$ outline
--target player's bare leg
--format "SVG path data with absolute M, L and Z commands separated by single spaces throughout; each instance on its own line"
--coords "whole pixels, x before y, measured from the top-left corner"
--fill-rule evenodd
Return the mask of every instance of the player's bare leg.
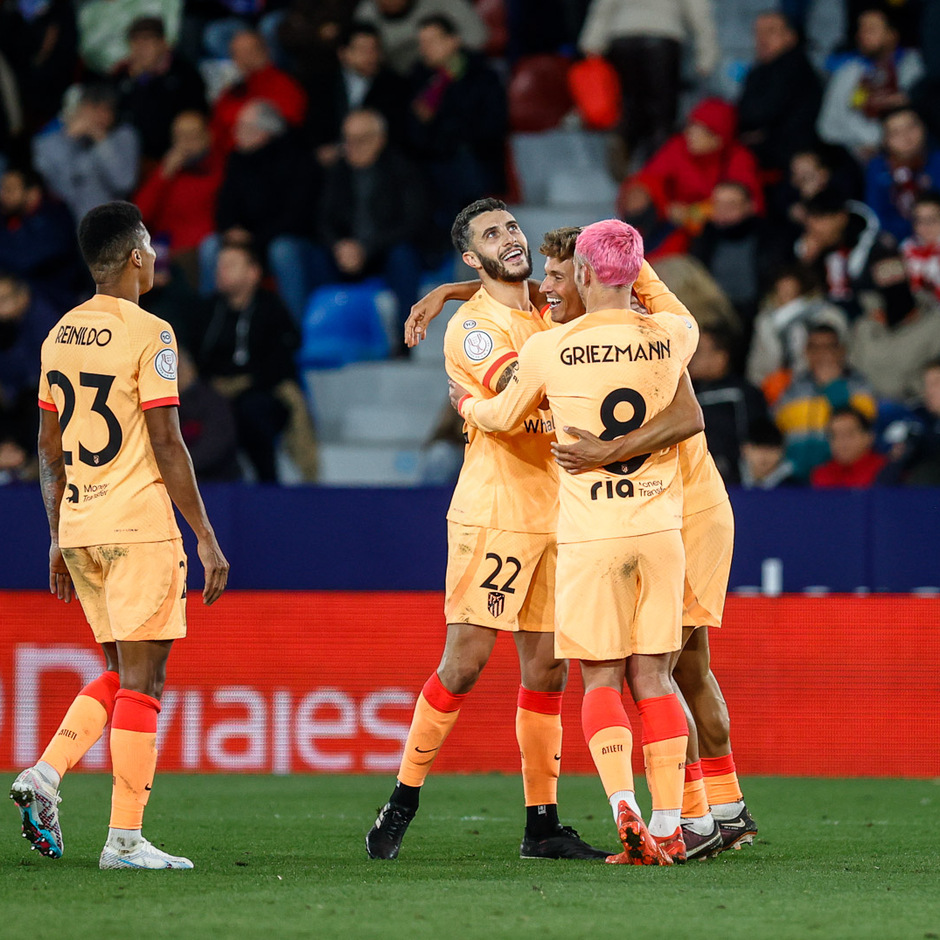
M 103 869 L 133 868 L 148 869 L 192 869 L 192 862 L 185 858 L 172 856 L 156 848 L 141 835 L 143 815 L 152 787 L 156 766 L 157 718 L 166 675 L 166 664 L 173 640 L 154 640 L 117 643 L 121 688 L 116 694 L 110 742 L 113 772 L 112 808 L 108 839 L 101 853 L 99 867 Z
M 437 754 L 457 720 L 464 696 L 472 689 L 488 661 L 496 640 L 497 630 L 472 624 L 449 624 L 442 659 L 437 669 L 426 682 L 418 698 L 404 749 L 396 786 L 366 837 L 367 853 L 374 859 L 393 859 L 397 857 L 405 832 L 418 809 L 420 792 Z
M 521 682 L 517 698 L 516 733 L 521 755 L 526 815 L 526 826 L 520 850 L 522 858 L 562 858 L 588 860 L 603 860 L 610 854 L 586 844 L 573 828 L 561 825 L 558 814 L 557 786 L 562 752 L 561 704 L 568 673 L 568 661 L 555 658 L 553 633 L 520 631 L 514 634 L 519 659 Z
M 608 864 L 669 865 L 673 860 L 662 851 L 645 826 L 635 795 L 632 762 L 633 735 L 622 699 L 626 662 L 622 660 L 581 662 L 584 696 L 582 703 L 582 729 L 609 802 L 623 847 L 623 852 L 607 857 Z
M 752 842 L 758 828 L 745 805 L 735 769 L 730 739 L 730 722 L 727 706 L 718 683 L 710 667 L 710 653 L 707 628 L 701 627 L 692 632 L 679 657 L 674 670 L 674 677 L 688 704 L 698 731 L 699 748 L 705 784 L 711 809 L 722 833 L 724 850 Z
M 63 776 L 80 761 L 101 736 L 113 710 L 115 695 L 119 687 L 117 649 L 115 643 L 104 643 L 102 647 L 106 664 L 105 671 L 82 689 L 73 701 L 57 731 L 48 744 L 38 762 L 18 775 L 9 794 L 19 809 L 23 835 L 40 854 L 53 859 L 63 856 L 64 846 L 58 815 L 59 787 Z
M 672 686 L 672 666 L 675 659 L 674 652 L 655 654 L 635 654 L 627 660 L 626 677 L 643 723 L 643 748 L 647 777 L 653 801 L 653 811 L 649 825 L 650 833 L 676 862 L 685 862 L 686 856 L 681 827 L 681 816 L 688 727 L 684 712 Z

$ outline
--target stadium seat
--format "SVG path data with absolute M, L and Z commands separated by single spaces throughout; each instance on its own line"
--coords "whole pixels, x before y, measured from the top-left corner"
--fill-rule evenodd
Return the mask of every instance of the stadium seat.
M 573 106 L 568 89 L 566 78 L 569 60 L 563 56 L 547 54 L 522 57 L 514 68 L 507 91 L 508 98 L 510 125 L 514 132 L 540 132 L 556 128 Z
M 562 207 L 605 204 L 613 207 L 616 203 L 618 188 L 609 173 L 602 169 L 593 168 L 584 170 L 575 170 L 561 169 L 551 175 L 548 182 L 547 201 L 549 205 Z
M 505 52 L 509 37 L 508 21 L 505 0 L 476 0 L 475 5 L 476 12 L 487 28 L 488 40 L 484 51 L 488 57 L 500 57 Z
M 303 320 L 301 349 L 297 357 L 301 368 L 332 368 L 355 362 L 387 358 L 391 348 L 390 334 L 396 321 L 396 302 L 382 279 L 370 279 L 358 284 L 327 285 L 315 291 L 311 297 Z
M 525 203 L 544 204 L 548 202 L 550 181 L 560 168 L 571 174 L 607 174 L 607 134 L 577 130 L 558 129 L 538 133 L 513 133 L 510 140 L 514 162 Z

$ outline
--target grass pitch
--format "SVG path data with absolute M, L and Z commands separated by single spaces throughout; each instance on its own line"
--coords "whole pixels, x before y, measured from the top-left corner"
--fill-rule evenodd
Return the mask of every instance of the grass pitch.
M 747 800 L 762 830 L 755 844 L 713 860 L 664 869 L 571 862 L 520 861 L 517 848 L 523 831 L 519 779 L 501 776 L 432 777 L 397 862 L 369 861 L 362 840 L 392 785 L 391 777 L 159 776 L 144 828 L 151 841 L 195 860 L 194 872 L 99 872 L 96 862 L 106 833 L 110 777 L 75 774 L 64 782 L 62 812 L 66 854 L 59 862 L 38 857 L 18 835 L 18 817 L 11 803 L 0 829 L 0 938 L 57 935 L 67 938 L 137 937 L 397 938 L 541 938 L 722 938 L 938 938 L 940 929 L 940 781 L 749 778 L 745 782 Z M 595 845 L 618 849 L 614 828 L 596 778 L 566 776 L 561 783 L 562 818 Z

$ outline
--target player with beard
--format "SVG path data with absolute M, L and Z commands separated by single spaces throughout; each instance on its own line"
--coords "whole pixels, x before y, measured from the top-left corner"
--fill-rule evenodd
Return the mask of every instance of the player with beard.
M 406 830 L 417 810 L 420 792 L 436 756 L 457 719 L 461 705 L 485 667 L 500 630 L 514 634 L 522 677 L 517 699 L 516 732 L 521 755 L 527 821 L 519 855 L 524 858 L 562 858 L 603 860 L 610 854 L 587 845 L 572 828 L 560 825 L 557 809 L 557 785 L 561 755 L 561 700 L 567 677 L 567 662 L 554 656 L 554 580 L 556 553 L 557 473 L 551 454 L 554 428 L 550 412 L 538 406 L 513 432 L 490 434 L 470 429 L 464 462 L 448 514 L 448 559 L 445 596 L 446 639 L 441 662 L 419 694 L 394 791 L 365 839 L 370 858 L 396 859 Z M 532 270 L 531 254 L 521 228 L 501 200 L 489 198 L 473 202 L 456 217 L 451 236 L 465 263 L 477 271 L 481 284 L 450 321 L 444 341 L 448 377 L 483 398 L 495 396 L 508 385 L 517 367 L 518 351 L 529 337 L 550 328 L 549 319 L 530 304 L 527 280 Z

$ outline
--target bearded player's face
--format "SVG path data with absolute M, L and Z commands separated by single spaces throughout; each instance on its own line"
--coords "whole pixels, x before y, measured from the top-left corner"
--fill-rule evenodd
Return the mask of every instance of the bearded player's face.
M 471 251 L 477 258 L 484 272 L 493 279 L 516 284 L 525 280 L 532 274 L 532 258 L 525 237 L 513 216 L 506 210 L 494 210 L 480 214 L 471 221 Z

